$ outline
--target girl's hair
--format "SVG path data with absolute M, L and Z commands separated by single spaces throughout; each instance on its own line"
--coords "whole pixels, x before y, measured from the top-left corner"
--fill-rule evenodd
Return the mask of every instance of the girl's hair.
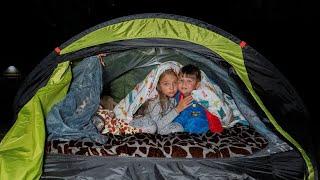
M 167 96 L 163 94 L 163 93 L 160 89 L 160 82 L 165 75 L 172 75 L 176 77 L 177 77 L 177 75 L 173 69 L 169 69 L 165 70 L 160 76 L 157 84 L 157 89 L 159 96 L 160 105 L 162 110 L 162 114 L 165 110 L 165 106 L 169 100 Z

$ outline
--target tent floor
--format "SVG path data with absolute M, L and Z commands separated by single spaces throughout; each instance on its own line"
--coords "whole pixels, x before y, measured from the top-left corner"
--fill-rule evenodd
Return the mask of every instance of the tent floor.
M 203 159 L 155 158 L 121 157 L 104 157 L 86 156 L 74 155 L 46 154 L 42 177 L 44 179 L 105 179 L 270 179 L 303 179 L 303 174 L 305 167 L 302 157 L 295 150 L 274 154 L 270 156 L 233 158 L 215 159 Z

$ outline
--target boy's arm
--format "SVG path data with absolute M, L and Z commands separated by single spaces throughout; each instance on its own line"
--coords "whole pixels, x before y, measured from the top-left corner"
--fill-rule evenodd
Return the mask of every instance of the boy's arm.
M 192 105 L 193 97 L 191 96 L 187 96 L 189 97 L 184 98 L 180 96 L 179 99 L 178 105 L 174 108 L 175 110 L 178 114 L 178 115 L 191 105 Z M 184 117 L 182 115 L 178 116 L 178 117 L 174 119 L 174 121 L 180 124 L 184 127 L 187 122 L 188 121 L 186 117 Z

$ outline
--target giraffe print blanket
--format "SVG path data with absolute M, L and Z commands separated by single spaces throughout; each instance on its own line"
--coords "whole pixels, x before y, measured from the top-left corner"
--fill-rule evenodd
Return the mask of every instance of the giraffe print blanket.
M 107 143 L 101 144 L 88 141 L 78 140 L 65 141 L 59 140 L 51 140 L 46 143 L 46 153 L 57 154 L 69 154 L 91 156 L 118 156 L 141 157 L 155 157 L 178 158 L 215 158 L 238 157 L 250 155 L 266 147 L 268 143 L 266 139 L 259 134 L 251 127 L 238 124 L 228 129 L 226 129 L 221 133 L 213 133 L 209 132 L 200 135 L 196 134 L 190 134 L 183 132 L 165 135 L 141 133 L 131 134 L 115 135 L 110 133 L 106 134 L 109 137 Z

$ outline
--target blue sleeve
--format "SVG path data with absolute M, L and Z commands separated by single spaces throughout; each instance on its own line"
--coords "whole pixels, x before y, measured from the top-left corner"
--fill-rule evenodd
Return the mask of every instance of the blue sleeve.
M 183 127 L 185 122 L 183 117 L 180 116 L 182 115 L 178 115 L 174 120 L 174 122 L 176 122 L 182 125 Z

